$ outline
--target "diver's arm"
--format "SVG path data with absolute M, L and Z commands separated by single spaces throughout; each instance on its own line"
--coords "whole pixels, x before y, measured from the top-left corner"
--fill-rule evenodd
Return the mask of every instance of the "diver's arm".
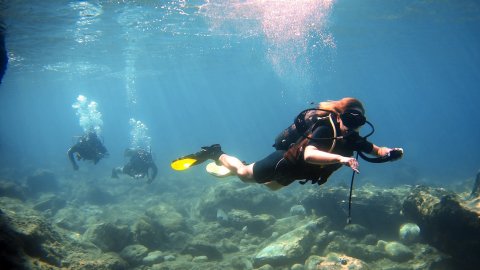
M 330 164 L 341 163 L 342 158 L 344 158 L 343 156 L 336 154 L 320 150 L 316 147 L 311 145 L 307 145 L 305 149 L 304 154 L 304 159 L 307 163 L 319 165 L 326 165 Z
M 158 172 L 158 169 L 156 165 L 152 162 L 150 168 L 151 166 L 152 171 L 151 175 L 149 175 L 148 183 L 151 183 L 155 178 Z
M 351 168 L 358 173 L 358 162 L 355 158 L 351 157 L 347 157 L 337 154 L 323 151 L 312 145 L 308 145 L 305 149 L 304 154 L 304 160 L 308 163 L 312 164 L 321 165 L 335 164 L 340 163 L 347 166 Z
M 368 154 L 376 155 L 374 156 L 379 156 L 379 157 L 387 155 L 392 149 L 387 147 L 380 147 L 374 144 L 373 145 L 372 151 Z
M 400 152 L 400 158 L 403 154 L 403 149 L 401 148 L 396 148 L 380 147 L 374 144 L 371 152 L 369 153 L 380 157 L 388 155 L 391 151 L 395 150 Z
M 77 146 L 72 146 L 68 151 L 67 153 L 70 161 L 72 165 L 74 170 L 78 170 L 79 167 L 78 166 L 75 161 L 74 157 L 74 153 L 77 152 L 76 147 Z

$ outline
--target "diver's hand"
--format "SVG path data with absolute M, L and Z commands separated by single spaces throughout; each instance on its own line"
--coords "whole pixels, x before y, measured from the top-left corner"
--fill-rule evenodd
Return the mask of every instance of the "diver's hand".
M 358 161 L 355 158 L 351 157 L 344 157 L 342 156 L 340 160 L 340 164 L 341 163 L 344 165 L 349 167 L 357 173 L 360 173 L 358 169 L 359 165 Z
M 75 165 L 74 163 L 73 168 L 76 172 L 79 168 L 80 167 L 76 164 Z
M 401 159 L 403 156 L 403 152 L 404 152 L 402 148 L 392 148 L 388 153 L 388 155 L 390 159 L 390 161 L 393 161 Z

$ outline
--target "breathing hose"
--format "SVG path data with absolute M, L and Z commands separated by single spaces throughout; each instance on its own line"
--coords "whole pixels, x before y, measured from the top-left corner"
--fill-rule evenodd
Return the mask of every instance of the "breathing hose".
M 401 157 L 403 153 L 399 150 L 395 149 L 392 149 L 387 155 L 379 157 L 374 158 L 366 156 L 365 154 L 360 151 L 356 151 L 356 157 L 355 157 L 358 161 L 358 156 L 359 156 L 366 161 L 370 162 L 371 163 L 382 163 L 395 160 Z M 352 174 L 349 194 L 348 215 L 347 220 L 347 224 L 351 224 L 351 205 L 352 203 L 353 185 L 356 172 L 354 171 L 353 170 Z M 369 122 L 367 120 L 367 124 L 369 124 L 372 129 L 370 133 L 363 137 L 365 139 L 374 133 L 374 129 L 373 125 Z

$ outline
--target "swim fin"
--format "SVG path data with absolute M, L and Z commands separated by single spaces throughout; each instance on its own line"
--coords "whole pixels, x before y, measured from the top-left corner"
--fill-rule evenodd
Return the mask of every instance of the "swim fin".
M 220 165 L 217 165 L 216 162 L 210 162 L 206 167 L 206 171 L 210 174 L 216 177 L 221 178 L 227 177 L 232 175 L 232 173 L 229 169 L 224 166 Z
M 188 155 L 183 157 L 182 157 L 172 161 L 171 165 L 172 169 L 179 171 L 185 170 L 189 168 L 197 163 L 197 160 L 194 155 Z
M 184 156 L 173 161 L 171 164 L 172 169 L 179 171 L 188 169 L 192 166 L 200 164 L 209 159 L 218 160 L 219 156 L 223 153 L 219 144 L 214 144 L 214 145 L 202 147 L 200 151 L 190 155 Z

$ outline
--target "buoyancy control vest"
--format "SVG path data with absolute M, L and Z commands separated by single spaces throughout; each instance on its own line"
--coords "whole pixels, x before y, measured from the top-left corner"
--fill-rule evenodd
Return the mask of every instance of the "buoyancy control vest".
M 302 111 L 294 120 L 294 123 L 281 132 L 276 138 L 273 146 L 277 150 L 281 150 L 286 151 L 284 155 L 284 159 L 291 163 L 297 168 L 295 174 L 297 178 L 306 179 L 298 183 L 304 184 L 309 181 L 320 185 L 326 182 L 329 176 L 336 170 L 341 167 L 341 164 L 332 164 L 320 166 L 306 163 L 303 159 L 303 152 L 305 148 L 311 140 L 331 140 L 331 144 L 328 150 L 329 153 L 335 148 L 336 140 L 342 137 L 337 137 L 337 125 L 335 120 L 336 113 L 331 111 L 313 108 Z M 312 138 L 311 136 L 316 129 L 323 126 L 329 127 L 332 131 L 332 137 L 328 138 Z
M 334 133 L 332 138 L 333 140 L 332 146 L 329 151 L 333 150 L 335 142 L 336 136 L 336 132 L 335 123 L 333 118 L 336 113 L 332 111 L 321 109 L 311 108 L 300 112 L 294 120 L 294 123 L 288 127 L 278 134 L 273 145 L 276 150 L 284 150 L 286 151 L 296 144 L 301 142 L 304 138 L 310 139 L 314 138 L 309 138 L 309 134 L 312 134 L 314 130 L 318 127 L 323 126 L 328 126 L 332 127 Z
M 329 110 L 315 108 L 311 108 L 300 112 L 294 120 L 294 123 L 281 132 L 276 138 L 273 147 L 277 150 L 283 150 L 288 151 L 293 146 L 306 142 L 308 141 L 303 139 L 314 140 L 318 140 L 314 138 L 309 137 L 309 134 L 312 134 L 317 127 L 324 126 L 332 127 L 333 133 L 331 138 L 324 138 L 320 140 L 330 139 L 332 140 L 332 144 L 328 152 L 331 152 L 335 146 L 336 140 L 342 138 L 342 136 L 337 136 L 334 117 L 338 115 L 337 113 Z M 402 156 L 401 151 L 395 149 L 383 157 L 370 157 L 361 152 L 357 152 L 361 158 L 371 163 L 382 163 L 398 159 Z M 365 139 L 370 136 L 375 132 L 374 126 L 368 121 L 365 122 L 370 126 L 371 130 L 368 134 L 362 137 Z

